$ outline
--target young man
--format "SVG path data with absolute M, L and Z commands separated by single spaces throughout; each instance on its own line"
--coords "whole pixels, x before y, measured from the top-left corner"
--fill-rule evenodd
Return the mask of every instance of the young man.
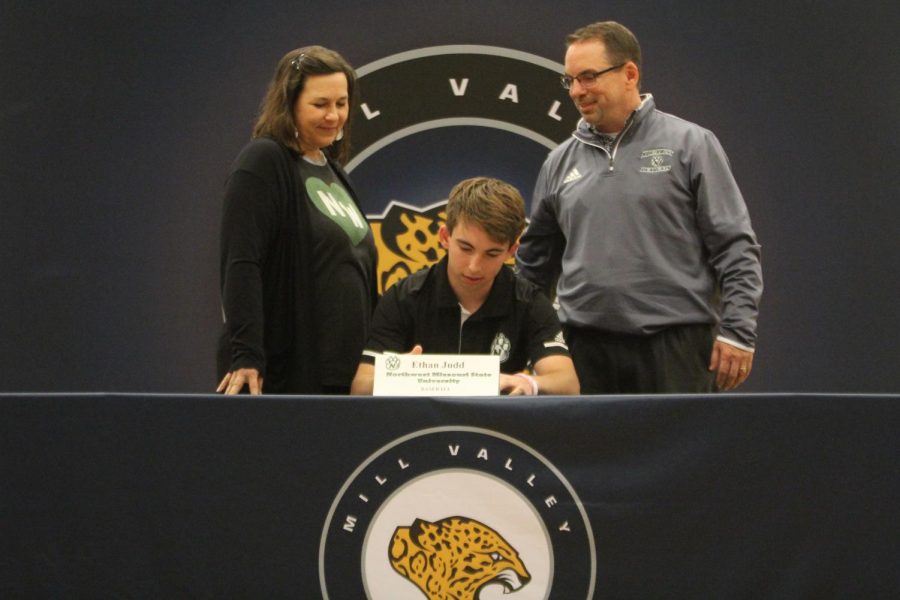
M 374 355 L 385 352 L 403 352 L 439 354 L 495 354 L 501 357 L 500 393 L 514 395 L 552 394 L 579 394 L 580 388 L 556 313 L 545 296 L 532 284 L 517 277 L 505 262 L 514 256 L 525 221 L 524 200 L 514 187 L 496 179 L 478 177 L 460 182 L 451 191 L 447 206 L 447 219 L 439 231 L 440 245 L 448 252 L 441 261 L 408 277 L 387 290 L 373 317 L 372 330 L 351 388 L 352 394 L 372 394 L 374 379 Z M 535 375 L 521 373 L 530 364 Z

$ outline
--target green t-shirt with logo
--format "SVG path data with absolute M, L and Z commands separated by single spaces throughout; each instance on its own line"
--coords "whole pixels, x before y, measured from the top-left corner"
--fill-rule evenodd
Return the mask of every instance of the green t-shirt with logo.
M 372 311 L 369 273 L 374 273 L 377 258 L 374 240 L 369 224 L 337 176 L 327 163 L 319 165 L 301 158 L 299 162 L 301 176 L 310 201 L 309 208 L 314 256 L 313 273 L 316 314 L 321 339 L 315 340 L 313 348 L 320 354 L 322 384 L 328 386 L 349 386 L 356 371 L 369 328 Z

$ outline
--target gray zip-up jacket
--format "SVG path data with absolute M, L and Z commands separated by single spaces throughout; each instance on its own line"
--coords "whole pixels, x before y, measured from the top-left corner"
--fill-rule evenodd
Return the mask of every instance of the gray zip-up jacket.
M 572 137 L 550 153 L 541 170 L 533 194 L 531 219 L 517 254 L 518 272 L 550 293 L 555 283 L 562 323 L 627 334 L 652 334 L 670 326 L 720 322 L 719 336 L 752 349 L 755 345 L 758 307 L 762 291 L 760 249 L 744 202 L 720 143 L 709 130 L 656 109 L 652 96 L 647 94 L 607 153 L 592 130 L 582 119 Z

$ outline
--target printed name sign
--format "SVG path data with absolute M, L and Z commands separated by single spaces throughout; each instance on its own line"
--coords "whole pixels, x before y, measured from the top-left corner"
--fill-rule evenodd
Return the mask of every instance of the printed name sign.
M 377 396 L 493 396 L 499 394 L 499 356 L 494 355 L 394 354 L 383 354 L 375 357 L 375 370 L 373 394 Z

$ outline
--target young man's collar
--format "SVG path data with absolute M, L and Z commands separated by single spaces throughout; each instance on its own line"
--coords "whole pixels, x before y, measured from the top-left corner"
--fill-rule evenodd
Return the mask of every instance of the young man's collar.
M 511 268 L 505 265 L 498 273 L 493 282 L 487 297 L 476 313 L 478 317 L 503 315 L 508 312 L 515 293 L 515 276 Z M 441 260 L 432 267 L 434 272 L 438 306 L 442 308 L 459 306 L 459 301 L 450 284 L 447 271 L 448 258 L 446 254 Z

